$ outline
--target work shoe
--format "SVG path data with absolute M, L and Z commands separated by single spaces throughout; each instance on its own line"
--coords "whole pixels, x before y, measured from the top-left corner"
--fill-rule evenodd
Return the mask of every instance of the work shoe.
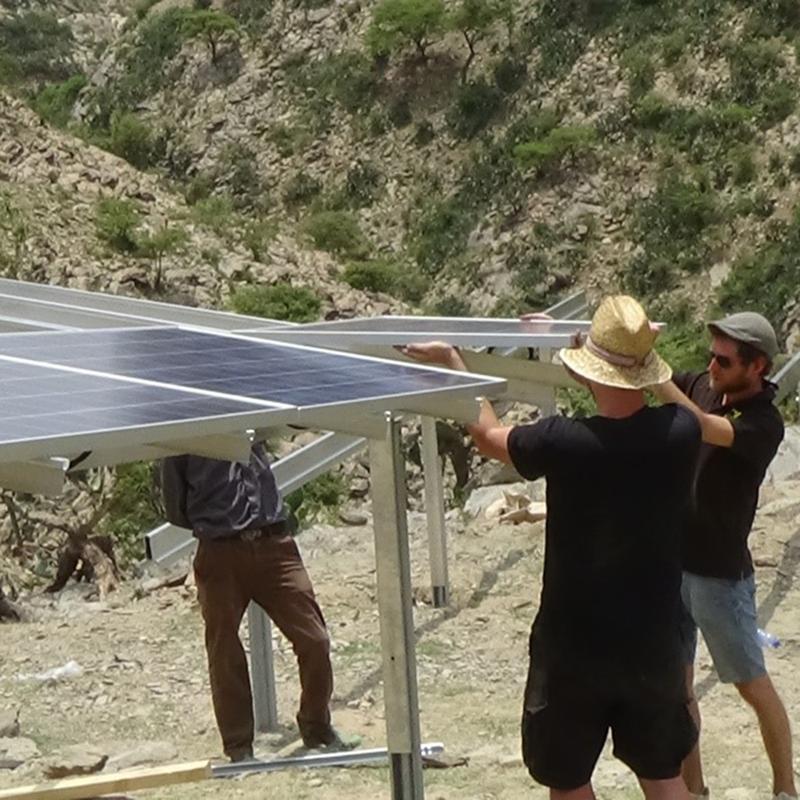
M 361 737 L 357 735 L 352 735 L 342 734 L 331 726 L 326 730 L 302 736 L 304 746 L 309 749 L 324 749 L 328 751 L 348 751 L 359 747 L 362 741 Z
M 252 747 L 248 748 L 244 748 L 233 751 L 227 754 L 231 763 L 236 763 L 254 760 L 254 755 Z
M 785 792 L 780 792 L 774 796 L 773 800 L 797 800 L 797 795 L 791 795 Z

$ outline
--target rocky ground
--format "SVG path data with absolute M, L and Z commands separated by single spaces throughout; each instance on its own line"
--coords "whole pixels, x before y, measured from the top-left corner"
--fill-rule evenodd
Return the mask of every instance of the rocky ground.
M 73 585 L 56 597 L 25 598 L 33 619 L 4 627 L 0 666 L 0 706 L 11 719 L 0 719 L 0 733 L 19 734 L 0 739 L 0 766 L 21 762 L 17 768 L 0 770 L 0 788 L 36 782 L 61 762 L 106 760 L 106 772 L 128 766 L 220 757 L 220 746 L 211 711 L 199 612 L 191 586 L 152 589 L 152 584 L 130 582 L 106 602 L 97 601 L 90 587 Z M 468 757 L 467 766 L 426 771 L 426 796 L 435 800 L 545 798 L 544 790 L 533 787 L 519 759 L 518 720 L 526 667 L 527 638 L 540 586 L 543 549 L 543 523 L 513 525 L 453 511 L 449 516 L 452 604 L 442 611 L 430 606 L 424 516 L 414 511 L 410 516 L 418 641 L 417 649 L 423 741 L 443 741 L 448 755 Z M 384 730 L 374 566 L 370 526 L 355 527 L 318 526 L 300 535 L 300 542 L 331 628 L 337 682 L 334 706 L 335 723 L 344 730 L 361 734 L 367 747 L 384 744 Z M 765 487 L 752 541 L 756 559 L 761 623 L 783 643 L 767 655 L 769 667 L 785 700 L 795 729 L 800 725 L 800 684 L 793 678 L 800 655 L 800 588 L 794 578 L 800 556 L 800 436 L 794 435 Z M 769 797 L 769 775 L 755 720 L 729 687 L 719 685 L 704 650 L 697 665 L 705 720 L 704 751 L 709 782 L 715 797 L 730 800 Z M 296 771 L 141 792 L 141 797 L 163 800 L 198 798 L 386 798 L 391 796 L 384 767 Z M 298 683 L 292 654 L 283 638 L 275 640 L 281 732 L 257 738 L 258 754 L 292 753 L 298 745 L 292 723 Z M 595 775 L 601 796 L 618 800 L 639 795 L 633 776 L 606 751 Z M 31 676 L 68 665 L 68 677 L 43 681 Z M 491 488 L 478 506 L 485 508 L 501 489 Z

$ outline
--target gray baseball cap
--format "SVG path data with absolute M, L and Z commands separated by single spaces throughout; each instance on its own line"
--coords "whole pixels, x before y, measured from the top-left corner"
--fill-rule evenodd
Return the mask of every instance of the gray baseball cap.
M 755 312 L 744 311 L 732 314 L 720 320 L 710 322 L 706 325 L 712 333 L 717 331 L 735 340 L 749 344 L 753 346 L 768 356 L 771 360 L 778 354 L 779 349 L 775 332 L 769 321 L 761 315 Z

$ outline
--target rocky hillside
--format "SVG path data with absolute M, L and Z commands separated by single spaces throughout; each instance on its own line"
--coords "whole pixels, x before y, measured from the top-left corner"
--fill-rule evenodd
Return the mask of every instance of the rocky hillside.
M 59 185 L 91 213 L 99 196 L 131 197 L 130 184 L 149 186 L 141 211 L 150 230 L 186 224 L 227 234 L 195 245 L 191 259 L 177 257 L 174 243 L 163 252 L 168 279 L 149 291 L 186 294 L 203 303 L 224 303 L 226 283 L 294 280 L 324 294 L 327 310 L 345 313 L 363 300 L 341 299 L 334 286 L 343 282 L 443 312 L 512 314 L 544 303 L 580 284 L 599 293 L 623 288 L 645 298 L 669 321 L 697 319 L 711 306 L 759 307 L 775 318 L 784 336 L 792 336 L 798 320 L 795 201 L 800 163 L 795 46 L 800 18 L 795 3 L 691 0 L 514 3 L 509 0 L 385 0 L 365 3 L 318 0 L 170 0 L 96 4 L 52 1 L 20 5 L 0 19 L 0 43 L 15 23 L 33 41 L 33 50 L 4 56 L 8 88 L 38 111 L 46 130 L 20 104 L 6 103 L 5 115 L 20 141 L 41 142 L 51 124 L 74 132 L 73 154 L 119 175 L 119 186 L 107 175 L 83 179 L 40 156 L 6 176 L 19 186 Z M 103 259 L 94 224 L 73 219 L 66 237 L 31 275 L 65 282 L 77 279 L 72 269 L 52 271 L 66 250 L 107 287 L 131 280 L 144 289 L 141 245 Z M 56 208 L 33 202 L 14 210 L 63 225 Z M 35 46 L 46 44 L 61 57 L 37 65 Z M 107 158 L 93 144 L 126 158 L 136 171 Z M 281 253 L 264 255 L 265 241 L 276 238 Z M 258 261 L 275 262 L 273 271 L 255 267 Z
M 800 11 L 794 0 L 538 0 L 137 0 L 0 0 L 0 272 L 5 275 L 301 320 L 414 309 L 432 313 L 509 315 L 543 306 L 579 286 L 597 295 L 622 289 L 641 297 L 669 327 L 663 342 L 672 361 L 687 364 L 702 347 L 698 322 L 718 309 L 754 308 L 773 318 L 788 352 L 800 338 L 800 266 L 798 54 Z

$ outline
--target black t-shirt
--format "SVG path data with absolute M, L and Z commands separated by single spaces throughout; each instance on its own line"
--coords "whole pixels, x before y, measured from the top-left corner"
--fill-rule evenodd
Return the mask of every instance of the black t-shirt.
M 570 668 L 586 663 L 599 672 L 624 673 L 674 667 L 680 658 L 679 624 L 681 568 L 680 536 L 701 436 L 699 424 L 691 412 L 674 404 L 644 409 L 621 420 L 598 416 L 585 419 L 550 417 L 536 424 L 516 427 L 510 432 L 508 447 L 513 464 L 526 479 L 547 478 L 546 550 L 541 598 L 533 635 L 545 667 Z
M 710 388 L 708 372 L 698 374 L 679 373 L 673 379 L 677 386 L 705 412 L 726 417 L 732 422 L 734 438 L 731 448 L 702 444 L 694 485 L 692 511 L 688 518 L 684 542 L 684 567 L 687 571 L 704 576 L 738 580 L 753 573 L 753 566 L 747 543 L 757 506 L 759 489 L 767 469 L 784 436 L 784 423 L 773 403 L 774 391 L 772 384 L 765 383 L 763 390 L 755 396 L 733 404 L 723 404 L 723 396 Z

